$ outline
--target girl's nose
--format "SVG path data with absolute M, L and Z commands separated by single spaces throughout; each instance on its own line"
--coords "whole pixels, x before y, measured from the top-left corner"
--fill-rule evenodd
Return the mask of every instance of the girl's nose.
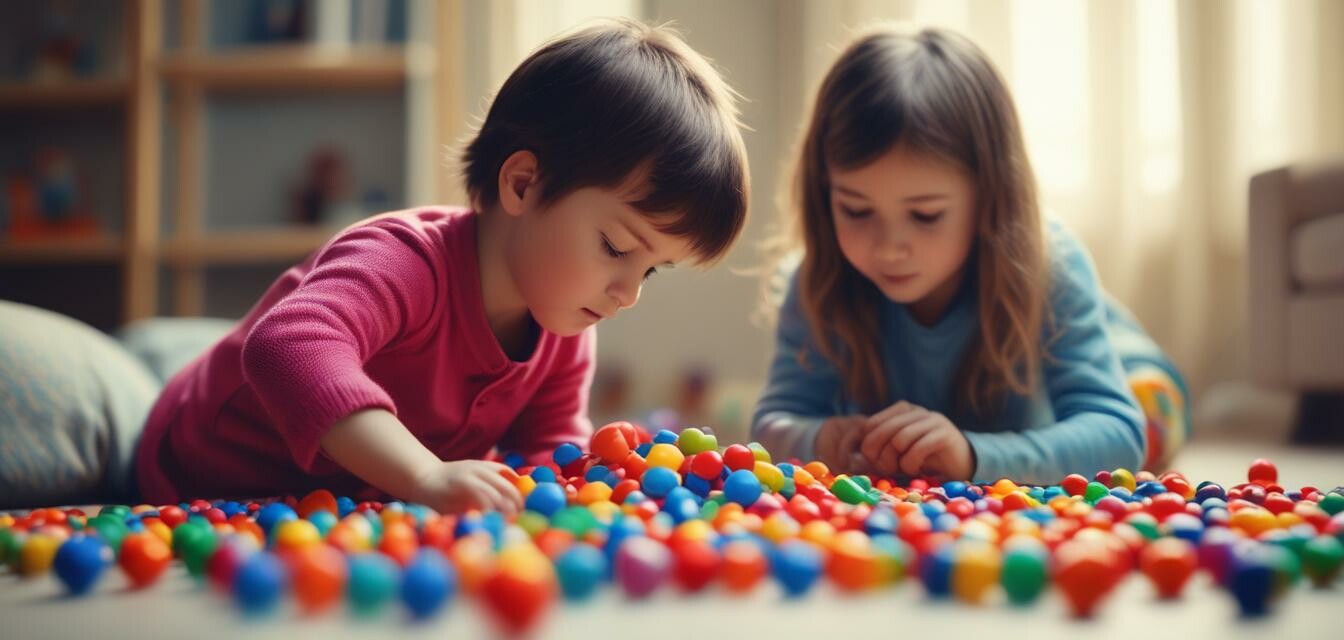
M 911 257 L 911 249 L 909 243 L 893 225 L 885 225 L 874 237 L 874 252 L 881 260 L 896 262 L 906 260 Z
M 625 309 L 635 306 L 639 298 L 642 287 L 642 277 L 638 277 L 633 280 L 626 278 L 620 278 L 613 280 L 607 289 L 608 295 L 616 301 L 619 309 Z

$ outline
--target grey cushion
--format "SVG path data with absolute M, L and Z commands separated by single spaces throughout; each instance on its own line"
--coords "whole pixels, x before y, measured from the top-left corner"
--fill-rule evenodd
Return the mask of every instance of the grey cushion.
M 189 363 L 226 335 L 237 322 L 233 320 L 214 318 L 152 318 L 128 325 L 119 332 L 118 336 L 126 349 L 145 363 L 160 381 L 165 382 Z
M 71 318 L 30 306 L 0 301 L 0 508 L 130 500 L 132 496 L 132 460 L 135 442 L 162 385 L 144 365 L 107 335 Z

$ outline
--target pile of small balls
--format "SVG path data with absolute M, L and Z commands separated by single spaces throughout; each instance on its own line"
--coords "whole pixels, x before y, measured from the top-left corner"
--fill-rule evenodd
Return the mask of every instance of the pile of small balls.
M 1004 478 L 990 485 L 913 479 L 904 484 L 833 473 L 822 463 L 776 463 L 758 443 L 720 448 L 714 435 L 698 428 L 650 433 L 625 421 L 598 428 L 587 452 L 568 444 L 558 447 L 549 463 L 528 467 L 519 456 L 507 456 L 508 475 L 525 499 L 525 510 L 510 520 L 497 513 L 440 514 L 418 504 L 355 502 L 324 491 L 266 502 L 204 501 L 162 506 L 106 506 L 92 517 L 76 509 L 39 509 L 20 516 L 0 515 L 0 563 L 30 577 L 53 570 L 71 594 L 88 594 L 108 565 L 117 564 L 134 587 L 150 587 L 176 557 L 191 575 L 227 594 L 245 613 L 271 612 L 288 593 L 301 611 L 315 614 L 343 601 L 355 615 L 375 613 L 398 601 L 413 618 L 435 617 L 459 592 L 479 600 L 506 632 L 533 628 L 557 599 L 584 600 L 612 582 L 630 599 L 644 599 L 668 584 L 692 593 L 716 583 L 731 592 L 748 592 L 772 577 L 787 597 L 802 597 L 824 577 L 842 593 L 878 589 L 904 579 L 917 580 L 927 594 L 980 604 L 1001 593 L 1013 605 L 1029 605 L 1053 584 L 1078 616 L 1090 616 L 1124 577 L 1136 569 L 1150 580 L 1158 598 L 1177 598 L 1195 571 L 1203 570 L 1235 600 L 1244 616 L 1260 616 L 1305 577 L 1320 588 L 1332 584 L 1344 563 L 1344 488 L 1288 490 L 1277 484 L 1277 469 L 1265 459 L 1251 463 L 1248 481 L 1228 488 L 1208 481 L 1194 485 L 1179 473 L 1103 471 L 1091 479 L 1072 474 L 1053 486 L 1023 486 Z

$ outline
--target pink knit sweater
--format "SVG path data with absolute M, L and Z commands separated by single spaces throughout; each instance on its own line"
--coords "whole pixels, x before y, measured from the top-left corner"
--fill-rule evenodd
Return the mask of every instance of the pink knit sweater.
M 544 331 L 527 362 L 511 361 L 492 334 L 484 312 L 477 256 L 477 214 L 471 211 L 428 208 L 389 213 L 343 231 L 307 260 L 283 274 L 232 332 L 170 380 L 148 418 L 136 455 L 137 478 L 144 501 L 159 504 L 198 498 L 263 496 L 327 488 L 339 495 L 373 497 L 381 495 L 321 452 L 320 437 L 337 421 L 359 409 L 378 407 L 392 411 L 422 443 L 444 460 L 487 457 L 492 448 L 523 453 L 534 463 L 563 442 L 583 443 L 593 429 L 587 417 L 587 397 L 592 378 L 596 337 L 593 327 L 569 339 Z

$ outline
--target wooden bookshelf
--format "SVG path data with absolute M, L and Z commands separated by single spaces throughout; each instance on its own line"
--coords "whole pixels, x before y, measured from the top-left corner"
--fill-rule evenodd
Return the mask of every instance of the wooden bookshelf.
M 165 51 L 164 0 L 124 0 L 123 46 L 126 72 L 115 77 L 0 84 L 0 114 L 104 108 L 125 109 L 124 181 L 126 185 L 123 233 L 89 237 L 15 241 L 0 234 L 0 266 L 107 264 L 122 270 L 121 318 L 128 322 L 159 314 L 159 272 L 168 271 L 175 315 L 199 315 L 204 310 L 206 267 L 290 263 L 300 260 L 324 244 L 338 228 L 291 225 L 250 230 L 207 230 L 204 191 L 206 100 L 212 92 L 247 93 L 405 91 L 409 114 L 428 124 L 426 140 L 406 140 L 412 171 L 420 171 L 418 196 L 408 189 L 407 197 L 442 201 L 460 195 L 455 184 L 439 176 L 441 146 L 455 141 L 465 123 L 461 108 L 462 0 L 409 0 L 418 12 L 404 44 L 334 46 L 310 44 L 246 46 L 212 52 L 206 45 L 207 1 L 181 0 L 177 8 L 177 46 Z M 161 157 L 165 128 L 174 131 L 173 201 L 160 202 L 167 170 Z M 170 232 L 164 234 L 163 212 L 170 211 Z
M 65 81 L 12 83 L 0 83 L 0 109 L 10 110 L 27 109 L 74 109 L 96 107 L 113 107 L 123 105 L 128 95 L 128 82 L 123 78 L 91 78 Z

